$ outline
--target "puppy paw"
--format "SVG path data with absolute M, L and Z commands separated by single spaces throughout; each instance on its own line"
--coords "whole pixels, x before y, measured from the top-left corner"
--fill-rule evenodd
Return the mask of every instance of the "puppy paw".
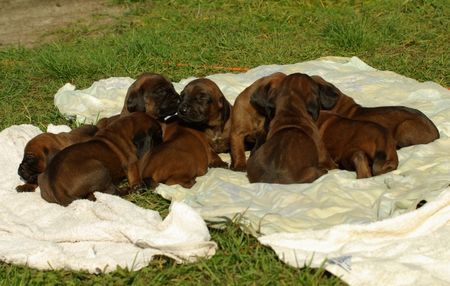
M 221 168 L 228 169 L 229 167 L 227 163 L 222 161 L 215 161 L 217 162 L 212 162 L 209 166 L 209 167 L 214 168 Z
M 131 192 L 142 193 L 146 191 L 147 189 L 146 185 L 144 183 L 141 183 L 131 186 Z
M 38 185 L 32 184 L 31 184 L 25 183 L 27 184 L 17 186 L 16 189 L 17 192 L 34 192 Z
M 155 182 L 149 177 L 145 177 L 147 178 L 143 178 L 144 183 L 146 188 L 155 189 L 158 185 L 159 184 Z
M 230 169 L 234 171 L 246 172 L 246 165 L 230 165 Z

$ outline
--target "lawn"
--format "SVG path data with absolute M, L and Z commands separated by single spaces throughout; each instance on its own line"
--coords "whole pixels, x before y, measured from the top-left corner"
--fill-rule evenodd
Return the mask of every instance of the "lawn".
M 109 5 L 122 5 L 126 7 L 124 14 L 107 25 L 88 25 L 78 22 L 55 33 L 55 41 L 27 48 L 19 46 L 0 47 L 0 129 L 14 124 L 31 123 L 45 130 L 48 123 L 73 124 L 62 117 L 53 105 L 53 97 L 58 88 L 68 82 L 84 89 L 97 80 L 113 76 L 135 77 L 143 71 L 162 73 L 175 82 L 190 76 L 201 76 L 229 71 L 214 66 L 250 68 L 266 64 L 287 64 L 310 60 L 325 56 L 357 56 L 376 69 L 389 70 L 422 81 L 434 81 L 446 87 L 450 86 L 450 36 L 450 6 L 446 0 L 412 1 L 340 1 L 336 0 L 272 1 L 147 1 L 115 0 Z M 259 285 L 263 284 L 310 285 L 340 285 L 339 279 L 321 270 L 295 269 L 279 261 L 272 250 L 259 244 L 256 239 L 240 231 L 236 224 L 230 223 L 225 230 L 210 229 L 212 238 L 219 246 L 216 255 L 210 259 L 191 264 L 178 265 L 168 258 L 158 257 L 148 267 L 136 272 L 121 270 L 106 275 L 91 275 L 87 273 L 64 271 L 39 271 L 29 268 L 0 263 L 0 285 L 57 284 L 118 284 L 155 285 L 176 284 L 214 284 Z M 159 210 L 166 215 L 169 202 L 153 194 L 128 196 L 128 199 L 141 206 Z

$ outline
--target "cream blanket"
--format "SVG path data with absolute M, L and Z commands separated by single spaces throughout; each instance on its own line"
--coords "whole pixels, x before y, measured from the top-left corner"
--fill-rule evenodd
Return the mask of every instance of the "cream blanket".
M 0 187 L 0 260 L 5 262 L 24 265 L 40 269 L 61 269 L 86 270 L 92 273 L 109 272 L 115 270 L 118 266 L 132 270 L 137 270 L 147 265 L 155 255 L 165 255 L 179 262 L 193 261 L 200 257 L 209 257 L 215 253 L 216 244 L 210 240 L 209 232 L 202 218 L 189 206 L 181 202 L 173 202 L 169 215 L 163 221 L 158 212 L 138 207 L 132 203 L 118 197 L 101 193 L 95 193 L 97 201 L 79 200 L 65 207 L 45 202 L 40 196 L 39 191 L 31 193 L 16 193 L 15 188 L 21 182 L 17 172 L 18 166 L 22 159 L 25 145 L 31 138 L 42 132 L 34 125 L 20 125 L 7 128 L 0 132 L 0 164 L 1 168 Z M 50 131 L 57 133 L 70 130 L 67 126 L 50 126 Z
M 324 267 L 353 285 L 396 285 L 422 283 L 433 284 L 450 283 L 449 211 L 450 155 L 450 91 L 433 82 L 421 83 L 389 71 L 379 71 L 369 66 L 357 58 L 341 58 L 331 57 L 297 64 L 261 66 L 241 74 L 215 74 L 208 77 L 217 83 L 231 103 L 244 88 L 260 77 L 278 71 L 286 73 L 300 72 L 320 75 L 364 106 L 403 105 L 422 110 L 437 126 L 442 138 L 429 144 L 413 146 L 399 150 L 399 166 L 396 171 L 372 178 L 356 180 L 354 173 L 335 169 L 311 184 L 284 185 L 268 184 L 250 184 L 244 173 L 221 169 L 210 169 L 206 175 L 197 179 L 197 185 L 188 190 L 181 187 L 161 185 L 155 190 L 164 197 L 176 201 L 182 201 L 197 210 L 206 221 L 220 222 L 227 218 L 232 219 L 237 218 L 244 229 L 259 237 L 261 243 L 273 247 L 281 259 L 294 266 L 302 267 L 306 261 L 316 268 L 328 258 Z M 77 91 L 72 85 L 63 86 L 55 96 L 55 103 L 62 113 L 87 122 L 94 121 L 99 117 L 120 113 L 127 87 L 134 80 L 127 78 L 111 78 L 93 84 L 92 88 Z M 174 84 L 179 92 L 193 77 Z M 421 209 L 415 210 L 417 203 L 424 199 L 430 202 Z M 229 154 L 222 154 L 225 160 L 229 160 Z

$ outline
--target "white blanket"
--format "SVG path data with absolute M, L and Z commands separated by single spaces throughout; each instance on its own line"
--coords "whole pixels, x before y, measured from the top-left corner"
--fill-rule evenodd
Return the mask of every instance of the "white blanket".
M 158 212 L 141 208 L 121 198 L 101 193 L 95 193 L 97 201 L 79 200 L 65 207 L 45 202 L 40 196 L 39 189 L 32 193 L 16 193 L 15 187 L 22 183 L 16 171 L 22 159 L 25 144 L 33 137 L 42 132 L 37 127 L 30 125 L 20 125 L 7 128 L 0 132 L 0 166 L 2 166 L 0 180 L 0 260 L 10 263 L 25 265 L 40 269 L 62 269 L 85 270 L 94 273 L 114 271 L 118 266 L 132 270 L 137 270 L 147 265 L 155 255 L 165 255 L 174 259 L 178 262 L 193 261 L 198 257 L 209 257 L 215 253 L 216 244 L 210 240 L 209 232 L 202 218 L 189 206 L 180 202 L 173 203 L 169 214 L 163 221 Z M 67 126 L 50 126 L 51 130 L 58 132 L 70 130 Z
M 450 247 L 444 243 L 437 243 L 438 237 L 444 237 L 448 227 L 449 216 L 447 187 L 450 182 L 450 91 L 432 82 L 421 83 L 389 71 L 377 71 L 357 58 L 341 58 L 331 57 L 297 64 L 261 66 L 241 74 L 219 74 L 207 76 L 217 83 L 231 103 L 244 88 L 260 77 L 278 71 L 287 73 L 300 72 L 320 75 L 364 106 L 402 105 L 420 109 L 438 126 L 441 138 L 429 144 L 413 146 L 399 150 L 399 166 L 397 170 L 384 175 L 366 179 L 356 180 L 353 172 L 334 170 L 310 184 L 281 185 L 271 184 L 249 184 L 245 173 L 221 169 L 210 169 L 206 175 L 197 179 L 197 185 L 188 190 L 181 187 L 160 185 L 156 191 L 166 198 L 176 201 L 183 201 L 197 210 L 205 220 L 219 222 L 226 218 L 239 218 L 244 229 L 259 237 L 261 242 L 274 248 L 282 259 L 291 265 L 302 267 L 305 261 L 310 261 L 313 266 L 318 266 L 327 258 L 334 258 L 325 264 L 326 268 L 354 285 L 376 284 L 381 285 L 393 285 L 412 282 L 423 282 L 426 276 L 429 284 L 450 283 L 449 271 L 439 271 L 444 268 L 449 270 Z M 120 113 L 126 90 L 132 79 L 112 78 L 102 82 L 96 82 L 90 89 L 78 91 L 66 84 L 55 96 L 55 103 L 62 113 L 89 122 L 106 114 L 110 115 Z M 435 201 L 417 211 L 413 211 L 420 200 Z M 193 77 L 174 84 L 179 92 Z M 396 233 L 391 228 L 400 228 L 408 223 L 416 225 Z M 78 108 L 76 112 L 70 112 L 68 107 L 74 108 L 74 102 Z M 103 91 L 108 92 L 108 101 L 104 101 Z M 90 105 L 91 100 L 98 103 L 96 107 Z M 336 265 L 348 265 L 344 270 Z M 417 227 L 428 231 L 416 232 Z M 394 222 L 384 219 L 396 217 Z M 229 160 L 228 154 L 223 154 L 224 159 Z M 79 96 L 83 96 L 86 100 L 79 101 Z

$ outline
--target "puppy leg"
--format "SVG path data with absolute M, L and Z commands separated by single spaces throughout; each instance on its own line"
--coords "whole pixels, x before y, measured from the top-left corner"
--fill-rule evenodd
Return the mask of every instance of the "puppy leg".
M 20 185 L 16 187 L 16 191 L 19 192 L 34 192 L 35 190 L 38 186 L 37 184 L 25 183 L 27 184 Z
M 138 161 L 135 161 L 135 162 L 128 165 L 126 170 L 129 187 L 132 191 L 136 191 L 144 186 L 140 176 L 138 164 Z
M 351 159 L 355 168 L 357 176 L 357 179 L 364 178 L 372 177 L 372 175 L 371 170 L 369 165 L 369 161 L 366 155 L 363 151 L 357 151 L 352 155 Z
M 302 179 L 297 183 L 310 183 L 314 181 L 318 178 L 327 173 L 327 170 L 325 169 L 321 169 L 314 167 L 307 167 L 302 170 Z
M 394 137 L 397 141 L 397 145 L 399 148 L 418 144 L 426 144 L 431 142 L 439 138 L 439 133 L 437 129 L 430 121 L 419 118 L 415 120 L 407 120 L 401 123 L 397 128 L 395 132 Z
M 338 167 L 338 166 L 331 157 L 328 152 L 329 151 L 325 151 L 325 154 L 319 154 L 319 164 L 318 162 L 319 167 L 327 170 L 337 169 Z
M 228 169 L 228 164 L 221 159 L 218 155 L 219 154 L 215 153 L 211 148 L 209 156 L 210 158 L 208 166 L 208 167 L 217 168 L 223 168 Z
M 398 160 L 388 160 L 385 152 L 377 152 L 375 155 L 373 162 L 372 168 L 372 172 L 374 176 L 383 174 L 392 171 L 396 169 L 398 165 Z
M 244 137 L 240 135 L 235 134 L 231 134 L 230 137 L 230 146 L 231 160 L 231 164 L 230 169 L 234 170 L 235 171 L 245 171 L 246 169 L 246 163 L 245 150 Z
M 196 183 L 196 179 L 191 177 L 177 177 L 179 178 L 174 177 L 170 177 L 165 183 L 165 184 L 170 185 L 178 184 L 185 188 L 190 188 Z
M 316 140 L 317 147 L 318 153 L 319 151 L 318 158 L 318 162 L 319 168 L 323 168 L 327 170 L 337 169 L 339 167 L 338 166 L 329 153 L 325 147 L 325 146 L 322 140 L 318 140 L 317 142 Z

